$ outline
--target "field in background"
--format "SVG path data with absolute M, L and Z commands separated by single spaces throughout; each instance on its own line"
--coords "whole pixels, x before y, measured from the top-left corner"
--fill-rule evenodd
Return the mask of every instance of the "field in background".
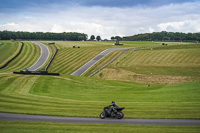
M 110 48 L 115 47 L 132 47 L 149 46 L 154 46 L 162 44 L 159 42 L 144 42 L 130 41 L 132 42 L 126 41 L 121 41 L 119 42 L 125 45 L 121 46 L 114 46 L 112 45 L 116 42 L 114 41 L 54 41 L 56 45 L 59 49 L 66 48 L 72 48 L 73 46 L 88 47 L 97 47 L 95 48 L 102 47 L 106 47 Z M 51 43 L 51 41 L 42 41 L 42 43 Z M 175 43 L 171 43 L 169 44 L 173 44 Z M 175 44 L 177 44 L 176 42 Z
M 112 41 L 101 41 L 103 42 L 94 41 L 55 41 L 55 45 L 59 50 L 48 71 L 51 72 L 59 73 L 63 75 L 68 75 L 72 73 L 86 63 L 93 58 L 98 54 L 106 49 L 110 48 L 123 47 L 132 47 L 151 46 L 156 46 L 161 45 L 161 43 L 155 42 L 130 42 L 119 42 L 124 44 L 124 46 L 115 46 L 111 45 L 116 42 Z M 47 41 L 43 41 L 42 43 L 43 43 L 47 44 L 51 42 Z M 77 47 L 75 48 L 73 48 L 74 44 Z M 79 46 L 81 48 L 77 48 Z
M 200 45 L 193 44 L 189 45 L 174 45 L 170 46 L 153 48 L 153 50 L 148 49 L 146 50 L 135 50 L 127 51 L 104 70 L 95 75 L 96 78 L 100 78 L 112 80 L 121 80 L 128 81 L 156 83 L 171 83 L 184 82 L 189 81 L 200 80 Z M 98 62 L 92 69 L 97 66 L 101 66 L 106 63 Z

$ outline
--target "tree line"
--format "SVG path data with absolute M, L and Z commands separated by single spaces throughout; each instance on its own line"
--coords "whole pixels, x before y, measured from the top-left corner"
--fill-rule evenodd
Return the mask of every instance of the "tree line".
M 83 33 L 71 32 L 56 33 L 48 32 L 30 32 L 16 31 L 18 32 L 12 31 L 8 31 L 4 30 L 6 31 L 0 31 L 0 40 L 43 40 L 56 40 L 73 41 L 77 41 L 88 40 L 88 35 Z M 112 35 L 111 40 L 128 41 L 200 41 L 200 32 L 198 33 L 189 33 L 175 32 L 171 32 L 161 31 L 163 32 L 158 32 L 139 34 L 131 36 L 119 37 L 121 36 L 113 36 Z M 91 36 L 89 39 L 89 40 L 94 41 L 95 39 L 98 41 L 102 40 L 100 36 L 96 36 L 92 35 Z
M 131 36 L 122 37 L 118 36 L 114 36 L 110 38 L 113 40 L 114 39 L 121 41 L 200 41 L 200 32 L 198 33 L 190 33 L 174 32 L 169 32 L 164 31 L 160 32 L 156 32 L 150 33 L 139 34 Z
M 76 41 L 87 40 L 88 38 L 87 34 L 74 32 L 70 32 L 66 33 L 67 32 L 60 33 L 44 32 L 46 33 L 42 32 L 30 32 L 16 31 L 18 32 L 12 31 L 0 31 L 0 40 L 13 40 L 11 39 L 16 40 L 59 40 Z

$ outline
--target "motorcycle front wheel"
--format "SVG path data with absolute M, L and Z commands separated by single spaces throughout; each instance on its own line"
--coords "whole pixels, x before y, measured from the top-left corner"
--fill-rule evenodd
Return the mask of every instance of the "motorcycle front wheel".
M 124 113 L 123 112 L 119 112 L 116 116 L 117 119 L 122 119 L 124 117 Z
M 103 119 L 106 117 L 104 112 L 103 111 L 100 115 L 100 118 Z

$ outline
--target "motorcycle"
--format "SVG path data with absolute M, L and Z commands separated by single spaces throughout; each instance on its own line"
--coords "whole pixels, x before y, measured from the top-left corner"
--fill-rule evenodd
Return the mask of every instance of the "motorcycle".
M 123 111 L 121 110 L 125 109 L 125 107 L 119 108 L 114 109 L 117 111 L 113 111 L 113 110 L 109 105 L 108 107 L 104 107 L 104 111 L 100 114 L 100 118 L 103 119 L 107 117 L 115 118 L 120 119 L 122 119 L 124 117 L 124 113 L 120 111 Z

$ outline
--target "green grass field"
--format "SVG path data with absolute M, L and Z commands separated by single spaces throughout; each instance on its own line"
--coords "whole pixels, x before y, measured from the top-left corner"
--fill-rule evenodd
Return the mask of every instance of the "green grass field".
M 157 118 L 192 119 L 200 119 L 200 101 L 199 94 L 200 82 L 185 83 L 169 85 L 161 85 L 155 84 L 150 87 L 144 84 L 102 80 L 97 80 L 93 78 L 89 78 L 73 76 L 69 76 L 68 78 L 47 76 L 2 75 L 0 75 L 0 112 L 9 112 L 29 114 L 55 115 L 62 116 L 69 116 L 92 117 L 98 117 L 104 106 L 109 105 L 112 100 L 114 100 L 121 106 L 127 107 L 124 111 L 126 118 Z
M 56 45 L 55 45 L 59 50 L 56 56 L 48 70 L 50 72 L 59 73 L 62 75 L 69 75 L 87 62 L 94 57 L 99 53 L 104 50 L 108 48 L 109 48 L 108 43 L 102 44 L 98 42 L 94 43 L 90 42 L 74 42 L 66 41 L 68 42 L 60 41 L 55 41 Z M 73 48 L 72 49 L 73 45 L 79 46 L 82 48 Z M 47 44 L 50 42 L 43 42 L 41 43 Z M 88 54 L 89 53 L 91 54 Z
M 104 48 L 100 48 L 98 49 L 94 48 L 90 48 L 86 47 L 87 48 L 75 49 L 71 48 L 67 48 L 59 49 L 58 53 L 57 54 L 50 67 L 49 68 L 49 72 L 54 72 L 62 74 L 66 74 L 68 75 L 75 71 L 76 70 L 87 62 L 93 58 L 99 53 L 104 50 Z
M 1 133 L 15 132 L 16 133 L 28 133 L 26 132 L 33 133 L 60 133 L 70 133 L 74 132 L 91 133 L 96 133 L 109 132 L 114 133 L 112 132 L 119 133 L 123 132 L 128 133 L 134 133 L 132 132 L 143 133 L 147 132 L 150 133 L 195 133 L 199 133 L 200 127 L 196 126 L 159 126 L 131 125 L 108 124 L 83 124 L 75 123 L 77 124 L 65 123 L 58 123 L 30 122 L 16 122 L 0 121 L 0 125 Z
M 0 69 L 0 73 L 7 72 L 19 71 L 29 67 L 33 65 L 38 59 L 40 56 L 40 50 L 39 46 L 36 45 L 29 42 L 24 42 L 24 46 L 22 51 L 20 55 L 14 60 L 5 67 L 6 68 Z
M 67 48 L 72 48 L 74 44 L 77 48 L 77 46 L 84 47 L 95 47 L 97 48 L 102 47 L 106 47 L 110 48 L 115 47 L 131 47 L 148 46 L 157 46 L 162 44 L 159 42 L 133 42 L 123 41 L 125 42 L 121 41 L 119 42 L 125 45 L 121 46 L 113 46 L 112 44 L 116 43 L 114 42 L 116 41 L 55 41 L 56 46 L 60 49 Z M 46 43 L 44 44 L 50 43 L 50 41 L 42 41 L 42 43 Z M 173 45 L 178 43 L 170 43 L 170 45 Z
M 49 72 L 54 72 L 59 73 L 63 75 L 68 75 L 72 73 L 80 67 L 96 56 L 98 54 L 104 50 L 109 48 L 122 47 L 130 47 L 149 46 L 158 45 L 161 43 L 149 42 L 145 43 L 137 42 L 121 42 L 125 45 L 123 46 L 114 46 L 111 44 L 116 43 L 111 41 L 106 42 L 102 41 L 103 42 L 93 41 L 85 41 L 83 42 L 79 41 L 72 42 L 74 41 L 55 41 L 56 45 L 56 46 L 59 50 L 55 58 L 55 59 L 49 69 Z M 80 46 L 80 49 L 76 48 L 72 48 L 74 44 L 77 48 L 77 46 Z M 42 42 L 46 44 L 50 42 Z
M 136 52 L 130 51 L 126 53 L 127 55 L 124 59 L 118 60 L 119 64 L 118 63 L 117 67 L 132 71 L 136 73 L 144 74 L 148 74 L 152 73 L 155 75 L 165 75 L 186 76 L 199 76 L 200 74 L 200 45 L 194 45 L 194 47 L 188 46 L 192 48 L 190 48 L 189 49 L 187 45 L 179 49 L 174 48 L 170 49 L 164 49 L 144 50 L 138 51 Z M 115 64 L 116 62 L 112 63 Z
M 0 67 L 1 65 L 1 64 L 14 54 L 17 49 L 19 45 L 18 46 L 18 42 L 5 41 L 1 41 L 2 44 L 0 44 L 0 52 L 1 50 L 0 55 Z
M 107 106 L 114 100 L 121 106 L 127 108 L 123 111 L 125 114 L 125 118 L 180 119 L 200 119 L 200 81 L 199 62 L 200 58 L 199 51 L 199 45 L 183 45 L 174 43 L 170 43 L 167 47 L 155 42 L 119 42 L 125 44 L 123 47 L 150 46 L 162 46 L 150 50 L 148 49 L 144 50 L 130 51 L 126 52 L 110 65 L 102 71 L 91 78 L 86 77 L 91 73 L 99 68 L 118 55 L 122 51 L 116 51 L 110 54 L 97 64 L 81 77 L 68 75 L 78 68 L 104 50 L 108 48 L 117 47 L 111 45 L 115 42 L 56 42 L 56 47 L 60 49 L 48 71 L 61 74 L 61 76 L 39 76 L 27 75 L 5 74 L 0 74 L 0 112 L 17 113 L 39 115 L 66 116 L 85 117 L 99 117 L 99 114 L 103 111 L 103 107 Z M 172 126 L 150 126 L 94 124 L 75 124 L 53 123 L 17 122 L 11 122 L 1 121 L 0 126 L 1 132 L 82 132 L 92 132 L 113 131 L 114 125 L 116 131 L 137 132 L 199 132 L 199 127 L 192 126 L 182 127 Z M 0 73 L 18 71 L 35 63 L 40 55 L 40 50 L 38 46 L 31 43 L 25 42 L 24 48 L 21 54 L 5 68 L 0 70 Z M 52 56 L 55 46 L 49 46 Z M 80 46 L 81 48 L 72 48 L 73 45 Z M 151 84 L 150 88 L 146 84 Z
M 108 79 L 118 80 L 133 81 L 142 80 L 141 78 L 145 79 L 147 81 L 153 81 L 154 78 L 156 81 L 159 77 L 161 82 L 166 79 L 167 80 L 171 78 L 172 80 L 168 82 L 170 82 L 175 83 L 180 81 L 187 81 L 199 80 L 200 78 L 200 45 L 193 44 L 195 45 L 182 45 L 163 47 L 154 48 L 153 50 L 141 50 L 133 51 L 135 50 L 128 51 L 126 52 L 110 65 L 105 69 L 97 74 L 95 77 L 99 78 Z M 147 78 L 151 78 L 152 80 L 148 80 Z M 100 62 L 101 67 L 105 63 L 101 64 Z

